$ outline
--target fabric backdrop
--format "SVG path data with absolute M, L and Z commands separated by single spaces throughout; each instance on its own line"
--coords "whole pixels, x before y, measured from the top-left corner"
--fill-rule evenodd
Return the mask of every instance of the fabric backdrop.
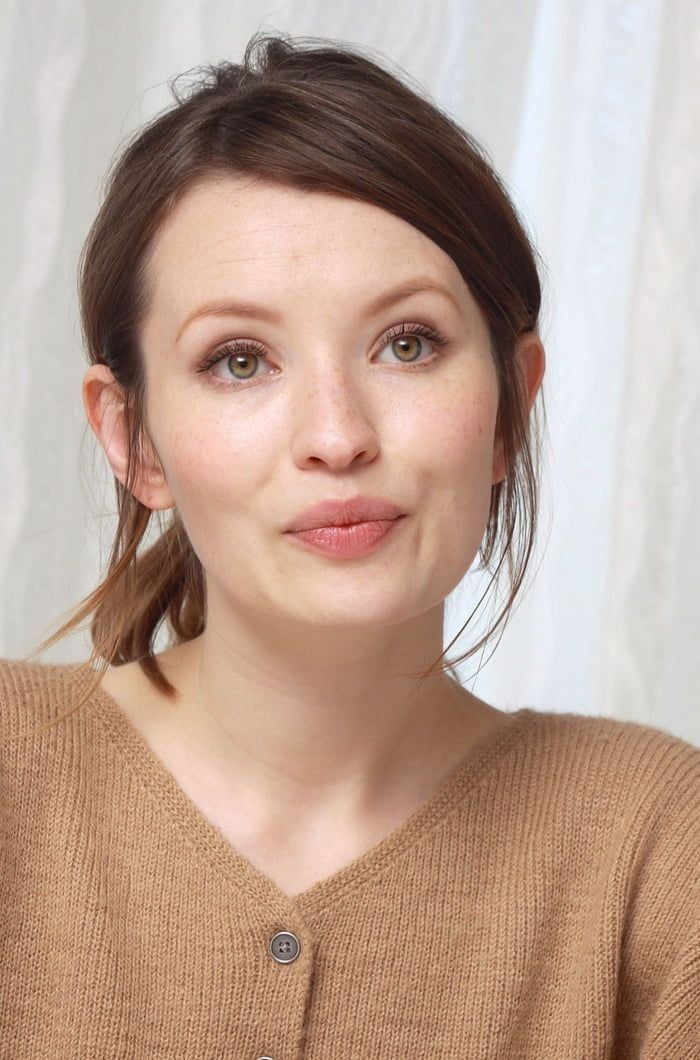
M 417 78 L 435 100 L 482 142 L 502 175 L 547 265 L 542 333 L 549 360 L 543 388 L 548 417 L 539 544 L 525 593 L 498 646 L 459 668 L 462 681 L 495 705 L 606 715 L 645 722 L 700 743 L 700 558 L 700 359 L 697 334 L 700 311 L 700 7 L 695 0 L 409 0 L 303 0 L 268 6 L 254 0 L 123 0 L 118 5 L 78 0 L 5 0 L 0 7 L 0 207 L 2 214 L 0 449 L 0 656 L 23 657 L 98 582 L 114 531 L 114 497 L 106 461 L 86 425 L 79 389 L 87 362 L 81 348 L 76 291 L 77 256 L 99 203 L 103 174 L 123 138 L 171 101 L 166 79 L 205 62 L 240 58 L 249 36 L 258 28 L 337 38 L 370 46 Z M 448 600 L 446 646 L 466 620 L 484 585 L 472 571 Z M 87 657 L 87 635 L 78 633 L 47 652 L 43 661 L 73 661 Z M 472 644 L 490 616 L 466 631 L 449 654 Z

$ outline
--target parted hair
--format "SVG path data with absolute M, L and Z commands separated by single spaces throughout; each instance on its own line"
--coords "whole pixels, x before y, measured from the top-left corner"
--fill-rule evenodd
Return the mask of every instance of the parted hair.
M 296 188 L 345 195 L 383 208 L 423 232 L 454 261 L 487 321 L 499 395 L 496 429 L 501 436 L 507 475 L 492 487 L 487 527 L 480 548 L 478 569 L 491 574 L 486 591 L 457 636 L 463 632 L 489 591 L 508 573 L 506 600 L 487 632 L 448 668 L 473 656 L 508 620 L 533 551 L 538 513 L 541 431 L 537 416 L 529 414 L 526 386 L 513 351 L 519 335 L 538 329 L 541 302 L 540 259 L 486 151 L 398 66 L 392 72 L 386 60 L 365 48 L 318 37 L 299 37 L 258 31 L 249 39 L 241 63 L 224 61 L 196 68 L 167 81 L 174 102 L 135 132 L 116 154 L 105 177 L 103 199 L 83 245 L 78 266 L 78 292 L 85 351 L 90 364 L 106 364 L 122 390 L 129 447 L 125 485 L 116 478 L 117 526 L 105 577 L 52 636 L 41 642 L 31 659 L 88 620 L 93 652 L 82 668 L 95 669 L 95 681 L 72 709 L 84 703 L 107 667 L 137 660 L 153 686 L 172 697 L 176 692 L 159 665 L 154 641 L 163 622 L 174 645 L 201 635 L 206 623 L 206 575 L 175 508 L 161 524 L 159 535 L 146 547 L 143 539 L 153 514 L 131 491 L 149 442 L 145 412 L 145 373 L 141 331 L 152 293 L 147 257 L 157 234 L 188 189 L 211 176 L 249 174 Z M 419 680 L 439 672 L 443 653 Z

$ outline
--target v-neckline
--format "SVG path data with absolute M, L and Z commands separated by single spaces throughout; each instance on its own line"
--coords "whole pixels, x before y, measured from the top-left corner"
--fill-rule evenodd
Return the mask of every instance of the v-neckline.
M 98 684 L 89 700 L 95 709 L 93 713 L 112 742 L 120 750 L 127 765 L 137 775 L 151 795 L 168 814 L 169 819 L 208 862 L 254 902 L 282 910 L 297 909 L 319 909 L 373 878 L 441 821 L 476 783 L 511 749 L 520 743 L 524 732 L 540 715 L 532 708 L 522 708 L 511 713 L 511 719 L 474 746 L 423 803 L 390 832 L 359 855 L 299 893 L 290 896 L 234 846 L 224 834 L 195 803 L 110 693 Z M 87 683 L 85 676 L 64 667 L 74 688 L 83 691 Z

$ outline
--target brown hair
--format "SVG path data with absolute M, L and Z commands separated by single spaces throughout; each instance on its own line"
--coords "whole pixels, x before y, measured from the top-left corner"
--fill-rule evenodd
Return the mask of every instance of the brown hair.
M 179 76 L 167 83 L 176 102 L 137 131 L 109 167 L 104 200 L 89 232 L 79 261 L 79 296 L 83 334 L 89 362 L 106 364 L 124 391 L 125 420 L 131 441 L 125 486 L 115 476 L 118 522 L 106 576 L 100 585 L 74 609 L 73 616 L 31 654 L 33 658 L 91 616 L 92 656 L 78 670 L 98 664 L 96 679 L 72 710 L 87 700 L 107 666 L 137 660 L 152 684 L 171 697 L 176 693 L 158 663 L 153 647 L 161 623 L 166 622 L 176 644 L 197 637 L 205 628 L 205 575 L 176 510 L 154 543 L 138 552 L 152 513 L 130 493 L 149 438 L 145 416 L 145 378 L 140 328 L 149 307 L 148 253 L 161 226 L 194 182 L 224 174 L 251 174 L 297 188 L 341 194 L 379 206 L 423 232 L 454 260 L 487 320 L 499 389 L 498 418 L 507 473 L 492 489 L 487 531 L 481 545 L 479 570 L 487 570 L 497 554 L 488 592 L 506 562 L 510 585 L 509 597 L 488 632 L 465 654 L 447 664 L 449 669 L 478 651 L 507 620 L 523 579 L 534 542 L 538 508 L 539 436 L 530 423 L 524 382 L 513 354 L 516 337 L 538 326 L 541 298 L 536 254 L 504 187 L 484 151 L 471 136 L 427 98 L 400 67 L 394 75 L 356 46 L 316 37 L 294 38 L 257 32 L 248 42 L 241 64 L 226 61 L 195 69 L 200 76 L 183 92 Z

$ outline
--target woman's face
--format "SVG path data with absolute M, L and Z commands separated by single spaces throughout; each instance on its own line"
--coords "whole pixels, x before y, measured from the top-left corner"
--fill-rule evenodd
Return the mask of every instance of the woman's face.
M 345 628 L 408 619 L 439 605 L 465 575 L 476 555 L 486 527 L 492 483 L 502 477 L 493 449 L 499 395 L 486 322 L 452 259 L 420 231 L 380 208 L 339 196 L 298 190 L 252 178 L 234 176 L 193 186 L 167 221 L 153 246 L 149 263 L 154 296 L 141 334 L 146 367 L 147 427 L 167 480 L 150 506 L 176 507 L 206 572 L 208 598 L 251 616 Z M 360 494 L 385 496 L 408 515 L 385 543 L 364 558 L 335 559 L 303 549 L 283 531 L 297 514 L 316 502 Z M 248 342 L 265 351 L 265 360 L 249 350 L 231 350 L 207 371 L 200 370 L 205 360 L 228 344 Z M 441 333 L 444 346 L 421 334 L 400 334 L 417 326 Z M 391 302 L 398 287 L 436 287 Z

